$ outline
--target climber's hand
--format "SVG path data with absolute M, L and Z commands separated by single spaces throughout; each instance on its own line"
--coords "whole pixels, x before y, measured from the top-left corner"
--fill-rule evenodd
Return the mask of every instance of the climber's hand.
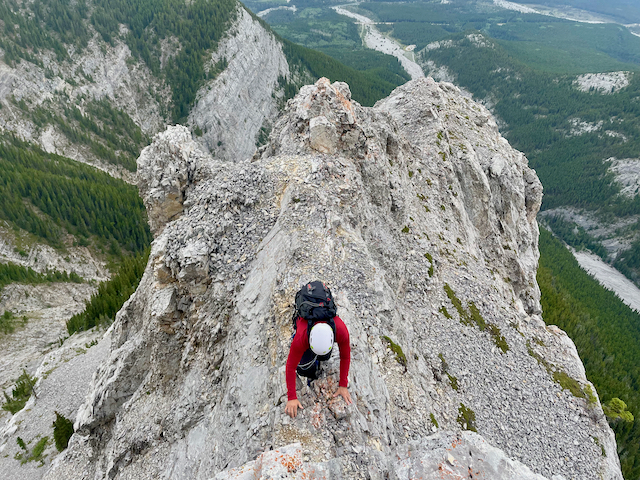
M 349 392 L 347 388 L 345 387 L 339 387 L 337 391 L 334 393 L 333 397 L 337 397 L 338 395 L 342 396 L 346 403 L 348 404 L 352 404 L 353 402 Z
M 297 415 L 297 410 L 298 408 L 303 409 L 303 407 L 299 401 L 299 400 L 295 399 L 293 400 L 289 400 L 286 405 L 285 408 L 285 413 L 289 415 L 290 417 L 295 418 Z

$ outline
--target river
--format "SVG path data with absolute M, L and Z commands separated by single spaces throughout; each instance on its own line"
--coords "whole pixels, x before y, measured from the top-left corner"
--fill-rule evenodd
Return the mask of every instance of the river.
M 402 66 L 412 79 L 420 78 L 425 76 L 423 70 L 417 63 L 406 56 L 407 52 L 400 43 L 384 35 L 377 29 L 373 20 L 363 15 L 351 12 L 340 6 L 333 7 L 338 14 L 352 18 L 359 24 L 363 25 L 364 33 L 363 39 L 366 47 L 387 54 L 395 56 L 400 62 Z
M 617 270 L 604 262 L 601 258 L 594 254 L 583 251 L 572 251 L 574 255 L 581 267 L 594 277 L 598 282 L 606 288 L 612 291 L 627 305 L 631 308 L 640 313 L 640 289 L 633 283 Z

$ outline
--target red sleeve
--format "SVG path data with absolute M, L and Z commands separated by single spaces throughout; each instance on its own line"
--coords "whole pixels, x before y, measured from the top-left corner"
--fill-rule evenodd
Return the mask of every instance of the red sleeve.
M 349 333 L 347 328 L 343 321 L 337 316 L 334 319 L 336 327 L 336 340 L 338 344 L 340 352 L 340 374 L 339 387 L 348 387 L 348 377 L 350 365 L 350 346 Z
M 297 399 L 296 386 L 296 369 L 300 362 L 305 351 L 309 348 L 307 332 L 307 322 L 298 317 L 296 333 L 291 345 L 290 350 L 286 364 L 286 381 L 288 397 L 288 400 L 293 400 Z

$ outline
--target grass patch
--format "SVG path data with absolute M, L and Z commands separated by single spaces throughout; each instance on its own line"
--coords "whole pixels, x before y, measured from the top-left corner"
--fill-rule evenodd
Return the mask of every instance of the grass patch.
M 561 386 L 563 390 L 569 390 L 575 397 L 585 399 L 590 406 L 596 403 L 597 399 L 590 385 L 583 386 L 576 380 L 562 370 L 557 369 L 533 350 L 529 341 L 527 339 L 527 350 L 529 355 L 536 359 L 537 362 L 546 369 L 548 373 L 552 376 L 553 380 Z
M 552 373 L 553 378 L 563 389 L 568 390 L 576 397 L 585 399 L 586 395 L 583 391 L 579 382 L 570 376 L 565 372 L 561 370 L 558 370 Z
M 38 378 L 30 376 L 24 369 L 23 372 L 16 381 L 16 385 L 12 391 L 11 397 L 7 393 L 3 392 L 5 399 L 2 409 L 11 413 L 14 414 L 22 409 L 30 397 L 33 392 L 35 394 L 34 389 L 37 379 Z
M 469 430 L 477 433 L 476 422 L 476 417 L 474 411 L 461 403 L 458 410 L 459 416 L 458 414 L 457 421 L 463 430 Z
M 451 319 L 453 318 L 451 314 L 448 311 L 445 306 L 441 306 L 439 310 L 439 312 L 443 314 L 447 319 Z
M 399 345 L 392 341 L 390 337 L 386 336 L 382 336 L 382 339 L 387 343 L 389 347 L 395 355 L 397 361 L 406 369 L 407 365 L 407 361 L 406 356 Z
M 464 308 L 462 302 L 455 294 L 449 285 L 445 283 L 444 288 L 447 295 L 452 304 L 459 314 L 460 322 L 468 326 L 476 326 L 482 332 L 487 331 L 491 337 L 494 344 L 504 353 L 508 351 L 509 347 L 505 337 L 501 333 L 500 328 L 495 324 L 486 322 L 474 302 L 468 302 L 469 311 Z
M 447 372 L 448 373 L 446 373 L 448 377 L 452 388 L 457 391 L 459 390 L 459 387 L 457 377 L 456 377 L 452 375 Z
M 433 258 L 431 254 L 427 252 L 424 255 L 430 263 L 430 268 L 429 266 L 428 273 L 429 277 L 432 277 L 434 272 L 433 263 Z
M 439 428 L 439 425 L 433 413 L 430 413 L 430 419 L 432 424 L 437 428 Z

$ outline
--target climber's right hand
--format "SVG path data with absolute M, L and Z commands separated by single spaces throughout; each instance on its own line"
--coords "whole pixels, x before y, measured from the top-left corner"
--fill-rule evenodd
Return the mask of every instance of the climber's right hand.
M 299 400 L 295 399 L 293 400 L 289 400 L 286 405 L 285 408 L 285 413 L 289 415 L 290 417 L 295 418 L 297 415 L 297 410 L 298 408 L 303 409 L 303 407 L 299 401 Z

